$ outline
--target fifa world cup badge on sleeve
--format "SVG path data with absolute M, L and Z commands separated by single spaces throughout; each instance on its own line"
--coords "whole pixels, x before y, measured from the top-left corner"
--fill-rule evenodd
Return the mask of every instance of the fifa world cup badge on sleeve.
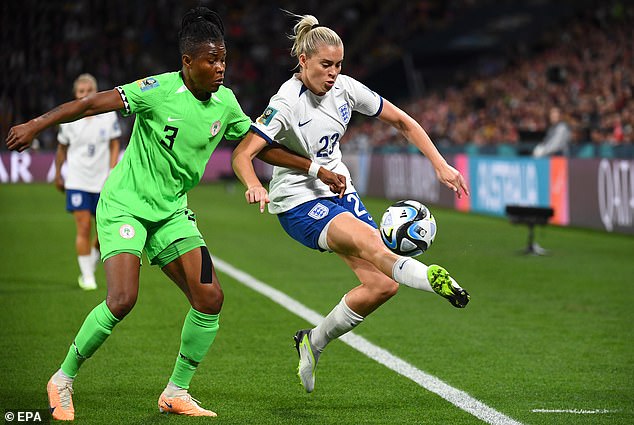
M 136 82 L 142 92 L 146 91 L 159 86 L 159 82 L 154 78 L 150 77 L 145 79 L 137 80 Z
M 268 126 L 274 116 L 278 111 L 274 108 L 270 106 L 268 106 L 264 112 L 257 120 L 258 123 Z

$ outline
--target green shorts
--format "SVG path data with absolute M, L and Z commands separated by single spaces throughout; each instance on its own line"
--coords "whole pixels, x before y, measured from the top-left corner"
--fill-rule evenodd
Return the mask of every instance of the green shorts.
M 204 246 L 204 241 L 196 223 L 195 215 L 190 209 L 183 209 L 176 212 L 171 216 L 164 220 L 156 222 L 146 220 L 109 204 L 102 198 L 98 204 L 96 218 L 99 241 L 102 261 L 122 252 L 131 253 L 141 258 L 141 254 L 144 249 L 151 264 L 157 264 L 162 267 L 179 256 L 197 247 Z

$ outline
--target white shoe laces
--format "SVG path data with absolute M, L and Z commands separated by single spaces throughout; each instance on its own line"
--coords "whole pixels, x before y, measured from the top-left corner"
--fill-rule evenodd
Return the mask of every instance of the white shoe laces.
M 73 393 L 73 389 L 71 384 L 66 383 L 62 386 L 57 386 L 59 397 L 60 395 L 60 403 L 63 409 L 67 410 L 70 406 L 71 401 L 71 397 Z
M 194 398 L 188 393 L 187 392 L 186 397 L 180 397 L 182 398 L 186 401 L 194 405 L 197 409 L 202 410 L 206 410 L 199 406 L 200 402 L 200 401 Z
M 201 410 L 206 410 L 199 406 L 200 402 L 200 401 L 194 398 L 185 390 L 185 394 L 178 394 L 174 396 L 192 404 L 197 408 Z
M 190 395 L 189 394 L 189 398 L 192 403 L 199 409 L 202 409 L 199 404 L 200 404 L 200 401 L 194 398 Z

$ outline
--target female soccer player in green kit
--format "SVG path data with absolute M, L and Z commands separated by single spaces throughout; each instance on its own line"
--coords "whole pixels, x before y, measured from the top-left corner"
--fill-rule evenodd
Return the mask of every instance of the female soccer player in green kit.
M 232 91 L 223 86 L 226 55 L 223 24 L 218 14 L 199 6 L 184 15 L 179 36 L 182 65 L 181 71 L 162 74 L 140 80 L 61 105 L 37 118 L 12 128 L 7 138 L 8 149 L 20 151 L 27 149 L 37 134 L 52 125 L 119 109 L 126 115 L 134 113 L 136 118 L 130 142 L 121 162 L 114 168 L 103 189 L 97 211 L 97 225 L 108 288 L 106 300 L 91 311 L 76 335 L 60 368 L 50 379 L 47 386 L 50 408 L 54 419 L 73 420 L 72 383 L 82 363 L 96 352 L 115 327 L 133 308 L 138 295 L 141 251 L 145 250 L 151 264 L 157 264 L 186 295 L 191 305 L 183 325 L 180 348 L 171 377 L 158 402 L 160 411 L 193 416 L 217 416 L 214 412 L 201 407 L 188 393 L 189 385 L 198 365 L 205 356 L 216 336 L 223 295 L 206 245 L 197 227 L 194 213 L 187 208 L 187 192 L 199 182 L 209 158 L 221 139 L 240 140 L 248 133 L 251 121 L 242 111 Z M 300 164 L 307 169 L 310 161 L 274 147 L 281 155 L 274 165 Z M 336 174 L 321 169 L 322 180 L 334 190 L 343 193 L 346 184 Z M 269 151 L 266 161 L 276 156 Z

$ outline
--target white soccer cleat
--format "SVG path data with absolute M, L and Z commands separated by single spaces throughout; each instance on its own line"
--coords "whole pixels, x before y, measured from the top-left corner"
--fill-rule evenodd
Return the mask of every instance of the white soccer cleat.
M 309 337 L 311 330 L 307 329 L 308 330 L 298 330 L 294 337 L 295 344 L 299 357 L 299 361 L 297 374 L 307 393 L 314 391 L 315 377 L 315 370 L 320 353 L 312 347 Z
M 96 290 L 97 288 L 97 284 L 94 278 L 94 276 L 91 280 L 89 279 L 85 279 L 81 274 L 78 278 L 78 284 L 80 288 L 87 291 L 90 290 Z

